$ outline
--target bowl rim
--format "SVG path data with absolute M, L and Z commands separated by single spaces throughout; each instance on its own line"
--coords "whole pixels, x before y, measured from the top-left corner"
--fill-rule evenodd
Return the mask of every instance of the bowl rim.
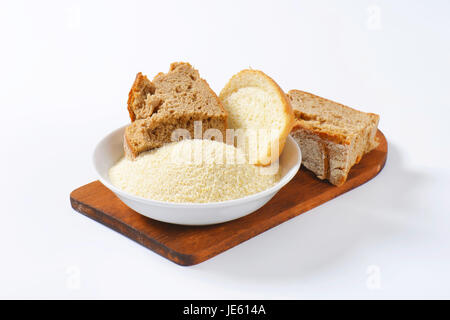
M 98 149 L 101 144 L 112 135 L 116 134 L 119 131 L 125 129 L 126 125 L 112 131 L 100 140 L 95 146 L 92 156 L 92 160 L 95 171 L 101 183 L 113 192 L 131 200 L 150 205 L 162 207 L 181 208 L 205 208 L 224 207 L 237 205 L 261 198 L 277 192 L 279 190 L 292 180 L 299 170 L 302 162 L 302 155 L 300 147 L 289 134 L 287 138 L 297 151 L 297 162 L 289 170 L 284 177 L 281 178 L 275 185 L 263 191 L 240 198 L 222 201 L 202 203 L 190 202 L 172 202 L 150 199 L 128 193 L 116 187 L 111 183 L 105 180 L 97 169 L 95 157 Z M 288 143 L 286 142 L 280 157 L 286 149 Z

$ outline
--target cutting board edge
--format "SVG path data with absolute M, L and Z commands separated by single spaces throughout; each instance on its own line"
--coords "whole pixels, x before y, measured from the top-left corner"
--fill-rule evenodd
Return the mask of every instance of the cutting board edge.
M 370 169 L 357 175 L 358 179 L 349 179 L 343 186 L 330 189 L 332 191 L 329 197 L 325 198 L 318 196 L 309 199 L 310 203 L 309 207 L 302 207 L 303 202 L 299 202 L 294 206 L 285 210 L 287 214 L 282 217 L 275 215 L 268 220 L 269 224 L 265 224 L 263 228 L 247 234 L 242 230 L 243 236 L 238 239 L 234 238 L 226 245 L 226 249 L 223 251 L 224 242 L 219 242 L 194 254 L 180 252 L 175 250 L 137 230 L 130 225 L 86 204 L 79 201 L 73 196 L 77 191 L 100 181 L 94 181 L 87 184 L 72 191 L 70 195 L 70 200 L 72 208 L 76 211 L 102 224 L 153 251 L 163 257 L 181 266 L 190 266 L 198 264 L 214 257 L 223 252 L 228 250 L 273 228 L 329 201 L 368 182 L 378 175 L 384 168 L 387 160 L 388 146 L 387 140 L 382 132 L 378 130 L 377 134 L 381 139 L 380 144 L 382 144 L 385 150 L 383 150 L 384 156 L 378 165 L 370 167 Z M 360 179 L 362 175 L 365 179 Z
M 200 261 L 194 256 L 190 254 L 185 254 L 169 248 L 164 244 L 146 236 L 139 231 L 123 222 L 108 215 L 101 214 L 100 211 L 86 204 L 80 202 L 73 197 L 72 198 L 72 193 L 81 188 L 78 188 L 72 192 L 70 196 L 71 207 L 77 212 L 109 228 L 131 240 L 147 248 L 161 256 L 181 266 L 191 266 L 203 262 L 204 260 Z M 92 183 L 97 182 L 98 180 L 91 182 Z

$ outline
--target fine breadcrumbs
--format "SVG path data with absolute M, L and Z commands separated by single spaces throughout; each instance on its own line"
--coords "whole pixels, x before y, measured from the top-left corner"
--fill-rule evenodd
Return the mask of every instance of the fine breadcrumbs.
M 109 176 L 112 184 L 128 193 L 150 199 L 162 201 L 183 203 L 187 202 L 196 203 L 203 203 L 223 201 L 240 198 L 262 191 L 271 187 L 280 180 L 280 174 L 278 170 L 267 170 L 249 163 L 244 153 L 236 147 L 220 142 L 208 140 L 193 139 L 167 144 L 157 149 L 143 153 L 134 160 L 123 158 L 110 169 Z

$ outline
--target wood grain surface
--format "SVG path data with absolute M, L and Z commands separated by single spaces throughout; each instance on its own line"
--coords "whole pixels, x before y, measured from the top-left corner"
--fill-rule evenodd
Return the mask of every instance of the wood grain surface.
M 379 147 L 363 157 L 360 163 L 356 165 L 351 169 L 347 182 L 342 187 L 336 187 L 324 181 L 319 180 L 310 172 L 302 167 L 294 179 L 282 189 L 264 206 L 256 212 L 236 220 L 216 225 L 202 226 L 184 226 L 165 223 L 154 220 L 141 215 L 129 208 L 122 202 L 108 189 L 98 181 L 92 182 L 73 191 L 70 196 L 71 205 L 77 211 L 103 224 L 137 242 L 162 256 L 180 265 L 187 266 L 197 264 L 213 257 L 265 231 L 291 219 L 364 183 L 376 176 L 382 169 L 385 163 L 387 155 L 387 142 L 382 132 L 378 131 L 377 136 L 380 142 Z

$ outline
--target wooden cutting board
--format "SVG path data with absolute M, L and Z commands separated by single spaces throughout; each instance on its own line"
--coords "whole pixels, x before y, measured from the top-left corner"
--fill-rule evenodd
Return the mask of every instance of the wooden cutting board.
M 387 142 L 382 132 L 378 131 L 377 136 L 380 142 L 379 147 L 363 157 L 360 163 L 351 169 L 347 182 L 339 188 L 318 179 L 310 172 L 302 167 L 294 179 L 276 194 L 273 199 L 256 212 L 236 220 L 220 224 L 207 226 L 184 226 L 165 223 L 154 220 L 141 215 L 129 208 L 122 202 L 108 189 L 98 181 L 92 182 L 73 191 L 70 196 L 71 205 L 77 211 L 103 224 L 137 242 L 162 256 L 178 264 L 185 266 L 194 265 L 211 258 L 259 234 L 361 185 L 376 176 L 382 169 L 385 163 L 387 155 Z

